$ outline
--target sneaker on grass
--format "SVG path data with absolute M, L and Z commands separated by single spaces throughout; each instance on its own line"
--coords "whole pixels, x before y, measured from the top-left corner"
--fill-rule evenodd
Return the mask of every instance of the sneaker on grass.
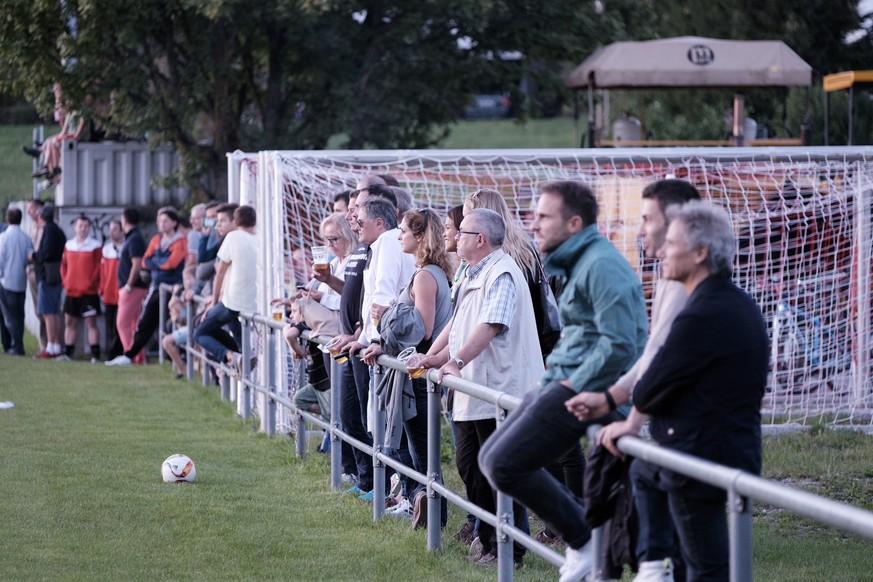
M 578 582 L 582 580 L 591 572 L 593 564 L 593 548 L 591 540 L 578 550 L 568 546 L 565 551 L 565 561 L 559 570 L 560 575 L 559 582 Z
M 412 505 L 407 498 L 403 498 L 396 506 L 385 511 L 385 515 L 390 515 L 394 517 L 406 519 L 412 519 L 412 515 L 414 510 Z
M 132 364 L 132 360 L 124 354 L 122 354 L 110 360 L 105 362 L 105 366 L 128 366 Z
M 363 490 L 359 488 L 357 484 L 354 484 L 353 486 L 345 490 L 345 493 L 355 495 L 359 497 L 367 493 Z

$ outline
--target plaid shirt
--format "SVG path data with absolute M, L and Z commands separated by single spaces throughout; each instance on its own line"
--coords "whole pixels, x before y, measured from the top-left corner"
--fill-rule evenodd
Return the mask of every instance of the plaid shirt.
M 497 277 L 494 283 L 486 292 L 483 308 L 476 324 L 484 323 L 500 325 L 501 329 L 498 335 L 506 332 L 509 328 L 517 307 L 518 292 L 510 273 L 503 273 Z M 472 280 L 482 273 L 494 257 L 494 253 L 491 253 L 474 266 L 468 266 L 466 270 L 466 278 Z M 457 328 L 453 326 L 450 332 L 449 344 L 453 345 Z M 456 285 L 456 290 L 461 285 Z

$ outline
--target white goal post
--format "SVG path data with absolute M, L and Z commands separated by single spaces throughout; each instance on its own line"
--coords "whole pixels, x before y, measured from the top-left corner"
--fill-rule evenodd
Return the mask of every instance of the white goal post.
M 638 241 L 641 191 L 649 182 L 667 177 L 685 179 L 697 186 L 704 198 L 727 209 L 735 226 L 738 248 L 734 278 L 760 305 L 771 332 L 771 374 L 762 412 L 764 423 L 873 424 L 873 386 L 871 382 L 871 204 L 873 200 L 873 148 L 717 148 L 501 150 L 279 151 L 228 155 L 231 200 L 256 206 L 262 255 L 258 289 L 263 313 L 268 313 L 268 300 L 283 293 L 292 250 L 317 244 L 319 222 L 327 216 L 334 194 L 352 188 L 364 174 L 392 174 L 411 194 L 418 207 L 431 207 L 443 214 L 473 190 L 485 186 L 501 191 L 520 224 L 530 225 L 538 184 L 555 179 L 583 180 L 594 188 L 600 204 L 599 227 L 639 273 L 649 298 L 657 271 L 653 263 L 643 258 Z

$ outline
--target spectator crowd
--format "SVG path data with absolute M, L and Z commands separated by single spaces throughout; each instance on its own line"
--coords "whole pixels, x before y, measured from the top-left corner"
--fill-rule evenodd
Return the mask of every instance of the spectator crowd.
M 427 473 L 427 383 L 421 371 L 434 368 L 438 379 L 455 376 L 520 398 L 523 404 L 500 423 L 494 406 L 463 393 L 443 389 L 443 400 L 452 430 L 456 467 L 470 502 L 495 513 L 497 489 L 513 497 L 515 526 L 529 533 L 531 513 L 545 525 L 535 539 L 566 551 L 560 582 L 581 581 L 592 569 L 591 529 L 608 521 L 604 576 L 619 578 L 628 564 L 639 581 L 728 580 L 728 547 L 724 492 L 643 461 L 624 459 L 615 442 L 649 424 L 653 438 L 663 446 L 757 474 L 761 468 L 760 406 L 768 369 L 767 333 L 758 306 L 731 281 L 734 243 L 731 224 L 722 210 L 703 201 L 690 183 L 669 179 L 651 183 L 642 193 L 640 236 L 647 257 L 661 263 L 649 321 L 640 280 L 623 255 L 597 230 L 598 206 L 594 191 L 582 182 L 560 181 L 541 184 L 530 235 L 514 219 L 501 193 L 484 188 L 465 193 L 462 205 L 448 209 L 416 208 L 412 196 L 390 175 L 366 175 L 352 189 L 335 194 L 319 230 L 322 245 L 288 250 L 285 294 L 271 299 L 275 316 L 288 322 L 283 332 L 292 356 L 306 362 L 307 382 L 293 394 L 296 406 L 330 420 L 331 398 L 339 398 L 339 426 L 354 439 L 379 448 L 416 471 Z M 35 222 L 31 233 L 21 232 L 22 212 L 12 209 L 5 215 L 9 227 L 0 237 L 0 293 L 4 352 L 21 356 L 26 288 L 30 288 L 42 326 L 40 359 L 69 360 L 75 356 L 80 320 L 84 321 L 89 359 L 117 367 L 140 363 L 159 324 L 161 283 L 174 287 L 165 306 L 170 326 L 161 343 L 181 379 L 188 336 L 217 364 L 218 373 L 242 374 L 244 367 L 239 312 L 257 312 L 257 216 L 253 207 L 213 202 L 195 205 L 187 219 L 170 206 L 157 210 L 157 233 L 147 242 L 140 230 L 140 211 L 129 207 L 111 224 L 105 245 L 91 237 L 89 219 L 80 216 L 69 241 L 55 223 L 52 207 L 33 200 L 26 210 Z M 341 455 L 346 492 L 368 503 L 384 503 L 388 514 L 420 527 L 428 521 L 424 486 L 399 474 L 379 492 L 374 490 L 372 457 L 343 443 Z M 469 547 L 469 560 L 484 567 L 497 564 L 496 528 L 468 515 L 453 538 Z M 592 483 L 604 480 L 603 463 L 618 462 L 626 499 L 605 515 Z M 383 353 L 403 360 L 409 372 L 373 373 Z M 591 424 L 605 425 L 587 458 L 579 442 Z M 374 410 L 385 411 L 384 441 L 374 444 Z M 189 331 L 187 309 L 195 295 L 205 298 Z M 513 558 L 516 569 L 524 566 L 525 549 L 516 543 Z M 332 337 L 324 350 L 301 334 Z M 101 343 L 96 316 L 105 314 L 106 338 Z M 341 377 L 330 382 L 332 359 Z

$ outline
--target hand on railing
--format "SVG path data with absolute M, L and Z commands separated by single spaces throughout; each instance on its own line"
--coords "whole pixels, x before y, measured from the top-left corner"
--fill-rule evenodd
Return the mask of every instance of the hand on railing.
M 363 351 L 362 356 L 363 361 L 369 366 L 373 366 L 377 364 L 377 360 L 379 356 L 383 354 L 380 344 L 371 344 Z
M 634 436 L 638 436 L 646 417 L 633 408 L 627 420 L 610 423 L 605 426 L 599 433 L 595 444 L 602 444 L 612 454 L 617 457 L 624 458 L 624 454 L 617 448 L 617 442 L 619 438 L 627 435 Z

